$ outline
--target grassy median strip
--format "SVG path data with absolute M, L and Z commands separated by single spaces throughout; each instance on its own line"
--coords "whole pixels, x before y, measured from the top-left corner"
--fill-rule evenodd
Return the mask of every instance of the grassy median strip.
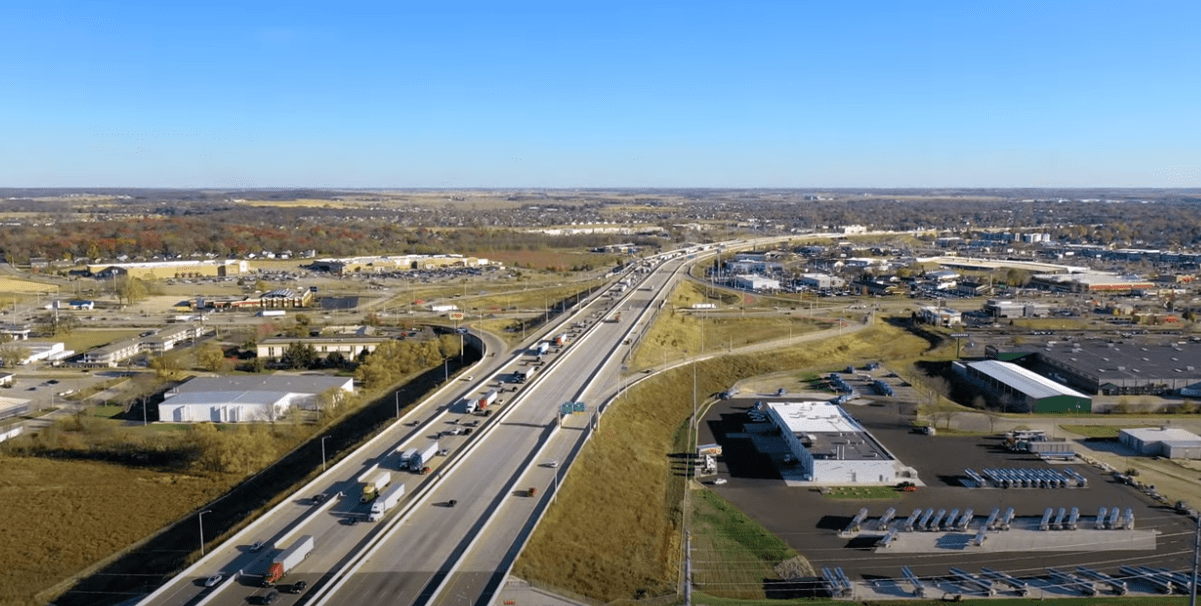
M 692 550 L 693 580 L 697 587 L 715 587 L 732 596 L 747 598 L 765 598 L 764 579 L 779 578 L 775 568 L 780 563 L 798 556 L 783 541 L 715 493 L 706 489 L 693 490 L 692 509 Z M 812 574 L 812 567 L 802 559 L 806 574 Z

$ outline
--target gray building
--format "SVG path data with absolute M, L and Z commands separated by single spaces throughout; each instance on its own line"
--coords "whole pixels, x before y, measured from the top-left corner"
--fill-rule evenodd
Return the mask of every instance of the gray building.
M 1145 456 L 1160 456 L 1172 459 L 1201 459 L 1201 437 L 1182 429 L 1165 427 L 1153 427 L 1151 428 L 1141 428 L 1121 429 L 1119 435 L 1120 442 L 1128 447 Z

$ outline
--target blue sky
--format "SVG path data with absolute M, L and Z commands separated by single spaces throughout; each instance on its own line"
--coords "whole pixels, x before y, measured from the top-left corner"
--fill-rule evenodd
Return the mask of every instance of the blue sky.
M 175 2 L 7 0 L 0 22 L 0 186 L 157 187 L 1197 187 L 1201 181 L 1201 2 L 855 2 L 851 1 L 635 2 L 304 2 Z

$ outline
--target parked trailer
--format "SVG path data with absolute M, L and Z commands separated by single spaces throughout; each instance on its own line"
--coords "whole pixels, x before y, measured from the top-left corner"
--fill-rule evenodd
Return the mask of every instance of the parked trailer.
M 1134 530 L 1134 514 L 1132 508 L 1126 508 L 1124 514 L 1122 525 L 1122 528 L 1126 530 Z
M 877 530 L 885 530 L 890 522 L 892 521 L 896 513 L 896 509 L 890 506 L 877 522 L 876 526 Z
M 1098 513 L 1095 520 L 1095 529 L 1105 529 L 1108 510 L 1106 507 L 1103 506 L 1099 508 Z
M 1121 512 L 1119 507 L 1113 507 L 1110 511 L 1110 515 L 1106 525 L 1110 529 L 1119 529 L 1118 522 Z
M 1053 508 L 1046 508 L 1043 516 L 1040 522 L 1038 527 L 1040 531 L 1045 531 L 1049 530 L 1050 526 L 1050 522 L 1054 512 Z
M 955 526 L 954 530 L 967 531 L 974 517 L 974 509 L 968 508 L 959 519 Z
M 923 510 L 917 507 L 903 523 L 902 528 L 905 532 L 909 532 L 913 531 L 916 522 L 921 515 Z
M 269 566 L 267 573 L 263 578 L 263 586 L 269 587 L 278 581 L 312 553 L 315 546 L 314 536 L 310 535 L 304 535 L 275 558 Z
M 998 520 L 1000 515 L 1000 508 L 994 508 L 989 516 L 984 523 L 983 528 L 989 530 L 995 529 Z
M 945 517 L 946 511 L 945 509 L 939 509 L 938 511 L 930 521 L 925 529 L 929 531 L 938 531 L 940 527 L 942 519 Z
M 409 465 L 410 471 L 421 473 L 428 465 L 440 448 L 438 442 L 434 441 L 423 450 L 419 452 L 410 460 Z
M 919 598 L 924 597 L 925 593 L 925 587 L 921 580 L 907 567 L 902 567 L 902 575 L 914 586 L 913 595 Z
M 390 484 L 391 480 L 391 472 L 384 471 L 379 473 L 368 481 L 362 483 L 361 503 L 367 503 L 372 501 L 377 498 L 382 490 Z
M 1093 580 L 1099 581 L 1109 586 L 1115 595 L 1122 596 L 1128 592 L 1128 586 L 1126 582 L 1115 578 L 1105 573 L 1087 567 L 1079 566 L 1075 569 L 1078 573 Z
M 972 543 L 977 546 L 982 546 L 987 539 L 987 534 L 989 530 L 988 525 L 983 525 L 972 540 Z
M 985 579 L 981 579 L 974 575 L 956 567 L 950 567 L 949 572 L 964 585 L 971 590 L 979 592 L 990 597 L 996 595 L 996 590 L 991 581 Z
M 396 505 L 403 496 L 405 491 L 405 486 L 402 482 L 386 490 L 383 494 L 372 503 L 371 509 L 368 518 L 370 522 L 375 522 L 381 519 L 390 510 Z
M 1161 578 L 1161 576 L 1151 571 L 1145 570 L 1141 567 L 1123 565 L 1118 567 L 1120 572 L 1135 580 L 1141 581 L 1151 585 L 1159 592 L 1165 594 L 1172 594 L 1175 590 L 1175 585 L 1169 580 Z
M 877 542 L 876 546 L 885 548 L 890 547 L 895 540 L 898 533 L 897 529 L 891 529 Z
M 1002 530 L 1009 530 L 1011 526 L 1013 520 L 1015 516 L 1015 511 L 1013 507 L 1008 507 L 1006 511 L 1001 520 L 1001 524 L 1000 525 Z
M 959 514 L 959 508 L 954 508 L 956 509 L 952 509 L 946 517 L 943 526 L 943 531 L 948 531 L 953 530 Z
M 1068 519 L 1066 523 L 1066 529 L 1069 530 L 1073 530 L 1073 531 L 1078 529 L 1079 512 L 1079 507 L 1072 507 L 1070 511 Z
M 1064 529 L 1064 521 L 1067 514 L 1066 508 L 1060 507 L 1057 511 L 1056 515 L 1051 525 L 1052 529 L 1056 530 L 1060 530 Z
M 1027 582 L 1020 580 L 1004 572 L 994 570 L 986 567 L 981 567 L 981 574 L 986 577 L 991 579 L 1008 585 L 1014 589 L 1018 595 L 1024 597 L 1028 595 L 1030 590 L 1030 586 Z
M 849 534 L 859 532 L 861 528 L 862 523 L 866 518 L 868 514 L 868 508 L 861 508 L 857 514 L 852 519 L 848 526 L 844 529 L 844 533 Z
M 1098 592 L 1094 584 L 1069 573 L 1061 571 L 1055 568 L 1046 568 L 1048 575 L 1062 587 L 1070 589 L 1074 589 L 1086 596 L 1092 597 L 1097 595 Z
M 934 515 L 934 509 L 930 508 L 925 511 L 925 512 L 920 519 L 916 527 L 920 530 L 927 530 L 929 521 Z

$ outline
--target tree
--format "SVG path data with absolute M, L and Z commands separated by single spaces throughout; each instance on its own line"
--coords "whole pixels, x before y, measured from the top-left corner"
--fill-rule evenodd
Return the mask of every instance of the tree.
M 126 275 L 117 278 L 115 286 L 119 302 L 126 304 L 134 303 L 145 299 L 148 295 L 148 289 L 145 283 L 140 279 Z
M 20 345 L 15 341 L 7 340 L 0 343 L 0 366 L 13 367 L 18 365 L 29 357 L 31 353 L 30 349 Z
M 316 365 L 318 358 L 315 348 L 311 345 L 302 343 L 298 341 L 293 341 L 284 352 L 281 358 L 281 362 L 286 366 L 293 369 L 310 368 Z
M 196 354 L 197 364 L 200 368 L 214 372 L 222 370 L 225 365 L 225 360 L 224 353 L 221 347 L 215 343 L 209 342 Z
M 174 378 L 182 371 L 183 367 L 179 355 L 170 353 L 160 356 L 151 357 L 148 362 L 148 366 L 152 369 L 156 371 L 157 376 L 161 378 Z

